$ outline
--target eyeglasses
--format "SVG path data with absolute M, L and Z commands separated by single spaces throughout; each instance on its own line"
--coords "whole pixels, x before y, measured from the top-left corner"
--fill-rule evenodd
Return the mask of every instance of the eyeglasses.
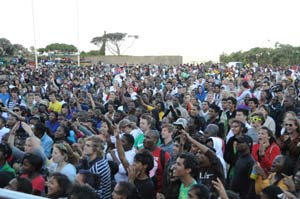
M 286 126 L 292 127 L 293 125 L 294 124 L 285 123 L 285 127 Z
M 21 110 L 19 109 L 13 109 L 13 112 L 19 112 Z
M 253 117 L 251 117 L 250 120 L 252 122 L 261 121 L 263 120 L 259 117 L 255 116 Z

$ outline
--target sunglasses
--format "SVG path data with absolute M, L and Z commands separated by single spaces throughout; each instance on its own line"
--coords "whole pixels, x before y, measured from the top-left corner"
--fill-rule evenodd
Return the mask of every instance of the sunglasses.
M 253 117 L 251 117 L 250 120 L 252 122 L 261 121 L 263 120 L 259 117 L 255 116 Z
M 13 112 L 19 112 L 21 110 L 19 109 L 13 109 Z
M 285 127 L 286 126 L 292 127 L 293 125 L 294 124 L 285 123 Z

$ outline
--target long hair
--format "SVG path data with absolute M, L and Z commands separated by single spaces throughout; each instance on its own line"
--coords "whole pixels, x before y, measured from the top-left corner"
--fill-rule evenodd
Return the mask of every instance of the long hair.
M 51 177 L 55 179 L 57 181 L 59 189 L 58 191 L 52 194 L 49 194 L 46 196 L 52 199 L 57 199 L 63 197 L 67 197 L 69 194 L 71 187 L 72 189 L 72 184 L 71 182 L 66 175 L 56 172 L 49 176 L 51 179 Z
M 97 155 L 97 157 L 98 157 L 102 158 L 104 154 L 103 155 L 103 150 L 104 148 L 102 142 L 102 140 L 97 136 L 91 136 L 86 138 L 85 139 L 85 144 L 87 141 L 91 141 L 92 143 L 93 150 L 96 151 Z

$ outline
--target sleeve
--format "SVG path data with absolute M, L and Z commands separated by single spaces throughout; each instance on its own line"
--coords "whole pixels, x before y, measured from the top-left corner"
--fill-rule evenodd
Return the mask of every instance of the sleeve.
M 48 157 L 50 157 L 53 143 L 53 141 L 49 139 L 46 143 L 44 147 L 45 155 Z
M 36 178 L 32 181 L 32 186 L 33 190 L 36 190 L 42 193 L 44 191 L 45 185 L 45 181 L 43 177 L 41 176 L 40 176 Z
M 151 111 L 155 108 L 153 107 L 148 105 L 147 108 L 148 111 Z
M 270 169 L 272 165 L 272 163 L 276 156 L 280 154 L 280 148 L 276 145 L 272 145 L 274 146 L 270 146 L 269 148 L 265 153 L 265 154 L 260 163 L 265 166 L 266 169 L 269 170 L 270 170 Z

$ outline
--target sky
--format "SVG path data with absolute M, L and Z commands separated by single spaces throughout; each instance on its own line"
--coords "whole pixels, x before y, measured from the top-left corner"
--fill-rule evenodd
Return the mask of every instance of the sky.
M 300 38 L 299 13 L 300 1 L 294 0 L 212 0 L 208 1 L 200 0 L 92 0 L 0 0 L 1 11 L 0 15 L 1 21 L 0 38 L 7 38 L 14 44 L 18 43 L 28 48 L 33 45 L 40 49 L 51 43 L 62 43 L 73 44 L 82 51 L 95 50 L 99 48 L 90 42 L 94 36 L 102 36 L 105 31 L 109 33 L 122 32 L 132 35 L 138 35 L 139 39 L 135 40 L 133 45 L 124 52 L 127 55 L 141 56 L 146 55 L 182 55 L 185 63 L 196 63 L 210 60 L 218 61 L 219 55 L 223 53 L 229 54 L 240 50 L 245 51 L 255 47 L 274 47 L 275 42 L 300 46 Z

